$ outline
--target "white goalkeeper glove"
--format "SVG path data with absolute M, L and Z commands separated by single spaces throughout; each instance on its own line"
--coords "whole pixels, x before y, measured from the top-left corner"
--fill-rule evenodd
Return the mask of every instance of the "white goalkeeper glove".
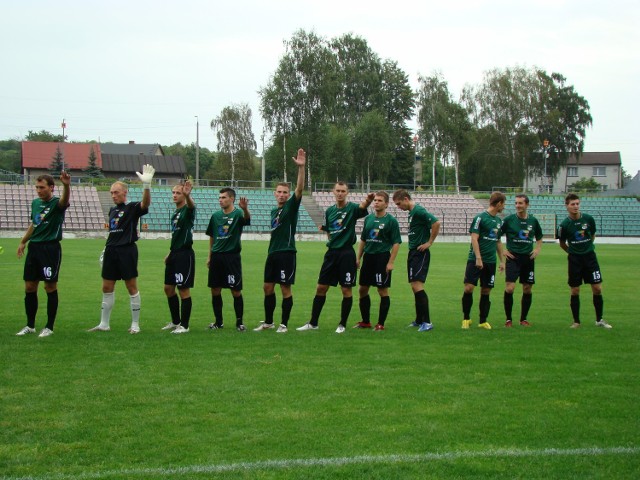
M 136 173 L 143 185 L 143 189 L 150 189 L 152 179 L 155 173 L 155 170 L 153 166 L 149 164 L 143 166 L 143 173 L 137 172 Z

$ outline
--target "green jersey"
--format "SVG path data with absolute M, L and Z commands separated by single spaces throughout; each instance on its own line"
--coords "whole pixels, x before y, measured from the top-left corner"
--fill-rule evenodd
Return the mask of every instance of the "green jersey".
M 492 216 L 486 211 L 475 216 L 470 226 L 469 233 L 475 233 L 479 235 L 478 239 L 481 258 L 484 263 L 496 263 L 496 254 L 497 244 L 500 240 L 501 234 L 502 220 L 497 216 Z M 473 250 L 473 245 L 471 245 L 468 257 L 468 261 L 477 261 Z
M 410 250 L 416 249 L 420 245 L 428 242 L 430 238 L 432 225 L 438 221 L 436 217 L 430 213 L 423 207 L 421 205 L 415 204 L 413 209 L 409 213 L 408 219 L 409 225 L 408 237 Z
M 250 221 L 245 220 L 244 213 L 241 209 L 235 208 L 230 212 L 225 214 L 222 210 L 214 212 L 211 218 L 205 234 L 213 238 L 211 253 L 239 253 L 241 250 L 241 237 L 244 225 L 250 225 Z
M 387 213 L 383 217 L 378 217 L 374 214 L 368 215 L 364 221 L 364 225 L 360 239 L 365 242 L 364 252 L 368 254 L 376 254 L 389 252 L 394 244 L 401 244 L 401 238 L 399 224 L 396 218 Z
M 172 234 L 170 250 L 178 250 L 184 248 L 190 248 L 193 243 L 193 231 L 196 211 L 195 207 L 190 209 L 186 204 L 182 208 L 176 209 L 171 218 L 171 228 Z
M 367 216 L 367 209 L 361 209 L 357 203 L 351 202 L 347 202 L 344 207 L 339 208 L 336 204 L 326 209 L 324 229 L 329 235 L 329 239 L 326 245 L 330 249 L 341 249 L 355 244 L 356 240 L 355 226 L 358 219 Z
M 575 220 L 567 216 L 558 227 L 557 238 L 567 244 L 568 248 L 568 253 L 581 255 L 586 254 L 595 250 L 593 240 L 596 233 L 596 226 L 594 218 L 588 214 L 582 213 L 580 217 Z
M 58 197 L 53 196 L 49 201 L 43 201 L 38 197 L 33 200 L 31 206 L 31 219 L 33 228 L 33 232 L 30 238 L 30 242 L 39 242 L 60 241 L 62 238 L 62 225 L 64 221 L 66 208 L 60 208 Z
M 533 250 L 534 243 L 538 240 L 542 239 L 543 235 L 541 227 L 538 221 L 533 215 L 527 214 L 526 218 L 521 218 L 516 214 L 512 214 L 504 218 L 501 230 L 502 234 L 506 235 L 507 243 L 506 245 L 508 250 L 513 253 L 524 254 L 530 254 Z
M 276 252 L 289 251 L 296 252 L 295 241 L 295 236 L 297 225 L 299 208 L 303 197 L 297 198 L 294 193 L 282 207 L 276 207 L 271 210 L 271 236 L 269 245 L 268 254 Z

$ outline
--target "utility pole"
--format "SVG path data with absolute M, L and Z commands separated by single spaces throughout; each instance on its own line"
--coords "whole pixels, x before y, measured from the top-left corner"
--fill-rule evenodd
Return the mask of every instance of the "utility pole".
M 62 130 L 62 146 L 61 150 L 62 156 L 62 170 L 64 170 L 64 151 L 65 133 L 66 123 L 64 117 L 61 124 Z
M 195 175 L 195 185 L 198 186 L 199 184 L 199 118 L 196 114 L 195 119 L 196 117 L 196 156 L 195 163 L 196 161 L 195 170 L 196 170 Z

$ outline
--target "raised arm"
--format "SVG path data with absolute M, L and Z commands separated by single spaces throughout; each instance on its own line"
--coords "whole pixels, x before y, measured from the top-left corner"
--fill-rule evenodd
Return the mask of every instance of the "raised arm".
M 361 209 L 366 210 L 368 209 L 374 199 L 375 195 L 374 193 L 369 193 L 361 203 L 359 206 Z
M 151 182 L 155 173 L 155 170 L 153 166 L 149 164 L 143 165 L 143 173 L 137 172 L 136 173 L 143 185 L 143 193 L 142 197 L 141 206 L 144 209 L 148 209 L 150 205 L 151 201 L 151 197 L 150 192 Z
M 185 195 L 185 199 L 186 205 L 188 209 L 191 209 L 195 208 L 195 204 L 190 194 L 192 190 L 193 186 L 190 180 L 186 180 L 184 183 L 183 188 L 183 194 Z
M 296 186 L 294 193 L 296 198 L 300 199 L 304 188 L 305 171 L 306 157 L 306 152 L 302 148 L 298 148 L 297 157 L 292 159 L 298 167 L 298 172 Z
M 251 220 L 250 219 L 250 213 L 248 209 L 248 205 L 249 201 L 246 197 L 240 197 L 239 204 L 238 204 L 241 209 L 242 209 L 244 213 L 244 217 L 245 221 Z
M 63 192 L 59 200 L 58 205 L 62 210 L 66 209 L 69 205 L 70 193 L 70 186 L 71 176 L 67 172 L 63 170 L 60 174 L 60 179 L 63 185 Z

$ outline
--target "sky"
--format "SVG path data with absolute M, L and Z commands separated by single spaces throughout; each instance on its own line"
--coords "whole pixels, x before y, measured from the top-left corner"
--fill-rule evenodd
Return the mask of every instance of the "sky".
M 70 141 L 96 140 L 119 143 L 193 144 L 198 134 L 201 146 L 216 150 L 216 138 L 208 125 L 228 105 L 246 103 L 252 108 L 255 137 L 261 152 L 262 123 L 259 111 L 259 90 L 267 85 L 284 53 L 284 44 L 299 28 L 329 39 L 348 33 L 362 37 L 381 58 L 396 61 L 408 76 L 413 89 L 417 88 L 419 75 L 428 76 L 438 71 L 448 83 L 450 92 L 456 99 L 466 84 L 479 85 L 486 71 L 517 66 L 561 73 L 590 106 L 594 125 L 587 130 L 585 152 L 620 151 L 624 169 L 634 176 L 640 169 L 640 143 L 637 118 L 640 105 L 640 2 L 623 0 L 596 1 L 588 0 L 483 0 L 413 1 L 306 0 L 154 1 L 21 0 L 3 3 L 0 48 L 3 67 L 0 77 L 0 139 L 23 138 L 29 130 L 62 133 L 62 119 L 66 124 L 65 133 Z

